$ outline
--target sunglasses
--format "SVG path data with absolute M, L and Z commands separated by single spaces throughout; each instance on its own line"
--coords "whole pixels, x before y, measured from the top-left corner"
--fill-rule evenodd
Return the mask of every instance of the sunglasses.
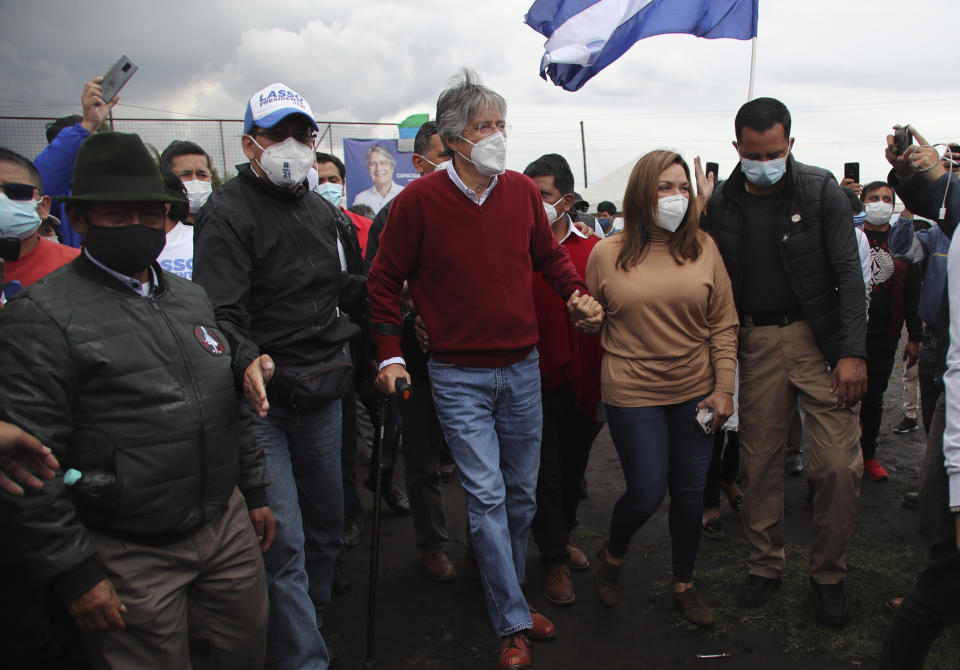
M 313 144 L 317 138 L 317 133 L 311 129 L 309 130 L 298 130 L 292 131 L 282 128 L 273 128 L 269 129 L 261 129 L 256 131 L 255 135 L 260 135 L 268 137 L 271 141 L 279 143 L 292 136 L 297 141 L 304 144 Z
M 8 199 L 16 201 L 22 201 L 33 200 L 36 188 L 33 184 L 13 183 L 4 183 L 1 190 Z

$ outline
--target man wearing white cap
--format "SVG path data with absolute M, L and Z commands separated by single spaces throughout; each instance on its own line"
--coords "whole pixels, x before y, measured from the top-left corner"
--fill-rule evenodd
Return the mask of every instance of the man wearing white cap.
M 246 108 L 242 146 L 249 162 L 237 166 L 238 176 L 213 192 L 195 221 L 194 281 L 205 287 L 213 304 L 218 324 L 230 341 L 236 382 L 243 387 L 255 434 L 265 453 L 270 484 L 266 493 L 278 522 L 275 543 L 264 555 L 270 602 L 269 637 L 273 659 L 278 669 L 322 670 L 328 666 L 328 653 L 318 628 L 330 596 L 334 562 L 342 548 L 343 504 L 340 467 L 341 397 L 353 384 L 347 341 L 359 331 L 346 315 L 365 299 L 365 285 L 343 272 L 337 238 L 336 209 L 307 187 L 305 177 L 313 162 L 317 125 L 306 101 L 286 85 L 277 82 L 252 95 Z

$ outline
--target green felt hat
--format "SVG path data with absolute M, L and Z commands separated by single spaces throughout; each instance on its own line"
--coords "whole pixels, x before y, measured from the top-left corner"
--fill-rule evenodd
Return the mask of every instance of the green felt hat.
M 53 199 L 66 202 L 186 202 L 182 199 L 168 194 L 160 170 L 138 135 L 114 132 L 100 132 L 89 136 L 80 147 L 73 167 L 71 193 Z

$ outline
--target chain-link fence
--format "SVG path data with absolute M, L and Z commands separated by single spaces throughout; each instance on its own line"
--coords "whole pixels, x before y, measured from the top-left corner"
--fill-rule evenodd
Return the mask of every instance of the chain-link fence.
M 161 152 L 173 140 L 190 140 L 201 146 L 210 156 L 214 167 L 224 181 L 236 174 L 236 165 L 247 161 L 241 150 L 242 120 L 226 119 L 210 120 L 206 119 L 182 120 L 114 118 L 112 122 L 113 131 L 137 133 L 144 141 Z M 343 139 L 396 139 L 398 135 L 397 124 L 348 122 L 318 122 L 319 127 L 317 150 L 335 155 L 343 159 Z M 36 117 L 0 117 L 0 145 L 32 159 L 46 147 L 46 125 L 55 119 Z

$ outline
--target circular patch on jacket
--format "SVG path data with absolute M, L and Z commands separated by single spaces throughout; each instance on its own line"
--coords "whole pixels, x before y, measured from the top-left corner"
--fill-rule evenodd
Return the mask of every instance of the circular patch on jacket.
M 194 334 L 197 340 L 204 349 L 215 356 L 222 356 L 225 350 L 222 342 L 220 338 L 216 333 L 202 325 L 197 325 L 194 330 Z

